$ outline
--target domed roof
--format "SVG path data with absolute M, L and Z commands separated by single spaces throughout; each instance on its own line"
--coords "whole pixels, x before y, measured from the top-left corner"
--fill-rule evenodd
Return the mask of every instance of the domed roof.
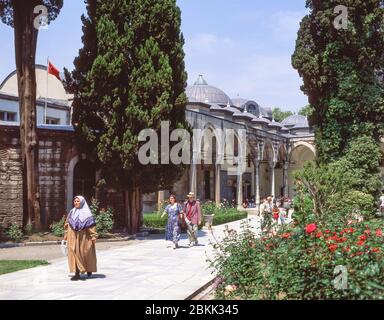
M 68 100 L 69 100 L 73 97 L 66 92 L 62 82 L 58 80 L 54 75 L 48 74 L 48 80 L 47 77 L 47 67 L 42 65 L 35 65 L 36 83 L 36 98 L 41 99 L 45 98 L 47 94 L 47 79 L 48 81 L 48 97 L 46 98 L 53 100 L 61 102 L 64 104 L 68 104 Z M 7 94 L 18 96 L 18 88 L 17 71 L 15 70 L 6 77 L 4 81 L 0 83 L 0 91 Z
M 309 123 L 307 118 L 305 116 L 299 115 L 294 114 L 286 118 L 282 121 L 282 124 L 287 127 L 309 127 Z
M 228 95 L 221 90 L 213 86 L 208 85 L 208 84 L 204 79 L 202 75 L 199 75 L 199 77 L 195 83 L 191 86 L 187 87 L 186 92 L 189 102 L 199 102 L 211 104 L 222 104 L 226 105 L 228 104 L 232 105 L 232 102 Z

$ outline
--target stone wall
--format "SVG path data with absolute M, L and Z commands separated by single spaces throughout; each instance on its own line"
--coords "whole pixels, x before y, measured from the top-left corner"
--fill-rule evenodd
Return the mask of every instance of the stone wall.
M 47 227 L 52 221 L 57 221 L 66 213 L 67 173 L 68 161 L 78 153 L 74 143 L 74 135 L 72 131 L 58 130 L 38 129 L 39 143 L 39 172 L 40 176 L 39 181 L 41 201 L 41 211 L 42 223 Z M 19 128 L 15 126 L 10 126 L 0 125 L 0 225 L 7 227 L 13 222 L 22 223 L 23 219 L 22 184 L 22 176 L 19 133 Z
M 0 127 L 0 226 L 7 227 L 14 222 L 21 224 L 23 219 L 22 212 L 23 212 L 22 189 L 22 173 L 20 153 L 20 148 L 18 136 L 18 132 L 12 128 Z

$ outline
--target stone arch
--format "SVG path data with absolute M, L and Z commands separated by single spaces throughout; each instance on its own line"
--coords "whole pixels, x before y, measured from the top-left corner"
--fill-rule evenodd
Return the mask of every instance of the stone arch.
M 306 142 L 300 142 L 294 144 L 289 154 L 289 171 L 288 175 L 289 179 L 289 196 L 294 196 L 294 175 L 296 171 L 301 170 L 304 166 L 306 162 L 315 160 L 314 146 Z
M 67 169 L 66 186 L 66 204 L 67 212 L 73 207 L 73 203 L 72 205 L 74 194 L 74 179 L 75 169 L 78 163 L 83 160 L 87 160 L 93 163 L 94 163 L 93 159 L 89 157 L 84 153 L 83 154 L 74 156 L 69 162 L 68 165 Z M 101 171 L 95 168 L 95 181 L 97 182 L 101 175 Z
M 289 157 L 291 157 L 292 154 L 295 149 L 301 146 L 305 147 L 312 151 L 312 152 L 315 158 L 316 154 L 316 150 L 315 146 L 305 141 L 298 141 L 293 144 L 291 149 L 289 153 Z

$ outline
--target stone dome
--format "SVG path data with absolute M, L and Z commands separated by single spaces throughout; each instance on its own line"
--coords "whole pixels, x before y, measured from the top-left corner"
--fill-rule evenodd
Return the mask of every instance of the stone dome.
M 189 102 L 198 102 L 210 104 L 221 104 L 225 105 L 229 104 L 232 105 L 232 102 L 228 95 L 221 90 L 213 86 L 208 85 L 208 84 L 204 79 L 202 75 L 199 75 L 199 77 L 195 83 L 191 86 L 187 87 L 186 92 Z
M 295 114 L 288 117 L 283 120 L 282 123 L 285 127 L 309 127 L 309 123 L 307 118 L 304 116 Z

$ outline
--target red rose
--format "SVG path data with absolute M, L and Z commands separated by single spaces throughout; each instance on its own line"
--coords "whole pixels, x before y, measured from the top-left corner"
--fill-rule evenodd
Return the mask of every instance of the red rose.
M 282 236 L 282 238 L 289 239 L 291 236 L 291 234 L 289 233 L 284 233 Z
M 355 231 L 354 228 L 351 227 L 349 230 L 350 233 L 353 233 Z
M 368 238 L 364 235 L 362 235 L 358 238 L 362 241 L 364 241 Z
M 383 236 L 382 230 L 381 229 L 377 229 L 376 232 L 376 236 L 381 237 Z
M 348 246 L 349 247 L 344 247 L 343 250 L 345 252 L 349 252 L 350 251 L 350 247 Z
M 316 234 L 316 238 L 321 238 L 323 234 L 322 233 L 321 231 Z
M 357 242 L 357 245 L 360 246 L 364 246 L 365 242 L 361 240 Z
M 339 238 L 338 237 L 337 242 L 341 242 L 342 243 L 348 240 L 347 239 L 346 237 L 342 237 L 344 238 Z
M 380 248 L 375 247 L 375 248 L 372 249 L 372 252 L 380 252 Z
M 307 225 L 305 230 L 306 232 L 306 233 L 310 234 L 316 230 L 317 228 L 316 224 L 310 224 L 308 225 Z
M 325 233 L 329 234 L 331 232 L 329 230 L 325 230 Z
M 365 230 L 364 233 L 368 235 L 371 233 L 371 230 Z
M 328 246 L 328 249 L 332 252 L 336 251 L 338 247 L 338 245 L 336 244 L 332 244 Z

